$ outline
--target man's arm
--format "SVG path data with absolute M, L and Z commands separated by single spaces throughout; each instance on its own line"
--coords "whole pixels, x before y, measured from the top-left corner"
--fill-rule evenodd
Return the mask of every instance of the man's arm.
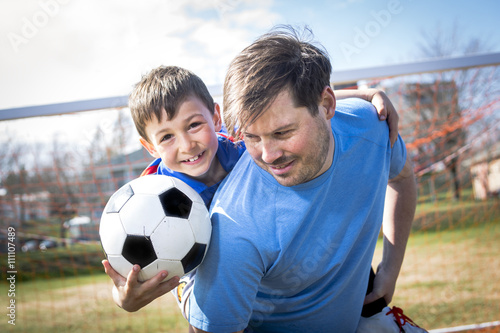
M 399 175 L 389 181 L 387 189 L 384 211 L 383 232 L 384 236 L 383 243 L 383 253 L 382 260 L 378 267 L 373 290 L 365 299 L 365 305 L 383 297 L 388 304 L 391 302 L 395 289 L 396 282 L 403 262 L 406 246 L 409 236 L 415 212 L 417 197 L 417 188 L 412 165 L 408 153 L 405 165 Z
M 390 100 L 384 92 L 377 89 L 371 88 L 369 89 L 353 89 L 335 90 L 334 92 L 336 99 L 355 98 L 360 98 L 372 103 L 376 109 L 380 120 L 387 120 L 389 127 L 389 134 L 391 146 L 396 142 L 398 135 L 398 128 L 399 116 Z

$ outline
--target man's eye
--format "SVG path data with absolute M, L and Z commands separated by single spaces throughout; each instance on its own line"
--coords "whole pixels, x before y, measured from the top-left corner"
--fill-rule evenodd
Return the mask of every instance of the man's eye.
M 278 136 L 284 136 L 290 133 L 292 131 L 288 130 L 284 130 L 286 131 L 281 131 L 275 132 L 275 135 Z

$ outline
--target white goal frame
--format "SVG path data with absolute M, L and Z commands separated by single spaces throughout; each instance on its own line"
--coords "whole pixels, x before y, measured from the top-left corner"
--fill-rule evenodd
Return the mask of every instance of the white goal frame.
M 349 70 L 334 71 L 332 85 L 336 85 L 356 82 L 362 80 L 367 80 L 377 78 L 389 78 L 407 75 L 473 68 L 491 66 L 495 66 L 500 64 L 500 52 L 476 55 L 446 58 L 433 60 L 384 66 L 371 67 Z M 126 107 L 128 100 L 128 96 L 115 96 L 105 98 L 93 99 L 62 103 L 13 108 L 0 109 L 0 120 L 9 120 L 32 117 L 56 115 L 85 111 Z M 207 87 L 214 98 L 222 95 L 222 85 Z

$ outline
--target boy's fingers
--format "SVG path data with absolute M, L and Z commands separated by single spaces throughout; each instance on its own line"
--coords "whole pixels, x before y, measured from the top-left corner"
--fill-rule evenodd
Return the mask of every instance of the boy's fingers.
M 105 272 L 113 281 L 116 286 L 123 285 L 125 281 L 125 279 L 111 267 L 108 260 L 103 260 L 102 263 L 104 267 L 105 271 Z
M 154 287 L 156 287 L 161 284 L 162 281 L 167 277 L 168 273 L 167 271 L 161 271 L 153 277 L 148 280 L 144 282 L 145 287 L 149 288 Z
M 160 271 L 157 275 L 150 279 L 144 282 L 143 287 L 146 289 L 153 291 L 156 296 L 154 297 L 158 297 L 170 291 L 176 287 L 179 283 L 179 277 L 175 276 L 169 280 L 163 281 L 167 276 L 169 272 L 165 271 Z
M 141 269 L 139 265 L 134 265 L 131 270 L 127 276 L 126 283 L 128 287 L 134 287 L 137 283 L 138 285 L 138 277 L 140 270 Z
M 160 284 L 161 290 L 162 288 L 163 293 L 165 293 L 175 288 L 175 287 L 179 285 L 179 280 L 181 279 L 177 276 L 174 276 L 174 277 L 168 280 L 161 283 Z
M 388 121 L 390 131 L 389 136 L 391 144 L 391 148 L 393 146 L 397 139 L 398 135 L 398 129 L 399 117 L 396 112 L 392 112 L 390 117 L 389 117 L 387 121 Z
M 378 114 L 380 120 L 384 120 L 388 117 L 387 110 L 383 105 L 381 106 L 376 106 L 376 107 Z

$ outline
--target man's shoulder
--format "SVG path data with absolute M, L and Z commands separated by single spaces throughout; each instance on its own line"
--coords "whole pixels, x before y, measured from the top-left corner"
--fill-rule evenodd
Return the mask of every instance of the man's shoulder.
M 221 206 L 231 209 L 238 207 L 255 207 L 255 204 L 250 205 L 251 202 L 255 203 L 261 200 L 265 200 L 269 199 L 268 193 L 272 187 L 265 178 L 264 171 L 259 168 L 252 159 L 248 152 L 244 152 L 238 161 L 231 171 L 222 182 L 216 194 L 214 202 L 218 199 Z
M 372 103 L 366 101 L 358 98 L 349 98 L 337 101 L 336 109 L 336 113 L 348 115 L 353 117 L 365 119 L 368 121 L 378 120 L 378 118 L 376 110 Z
M 255 183 L 256 176 L 253 174 L 257 171 L 254 167 L 254 163 L 247 151 L 243 151 L 238 159 L 234 161 L 235 164 L 230 172 L 226 177 L 221 184 L 221 187 L 228 188 L 234 187 L 236 191 L 249 185 Z M 255 181 L 248 181 L 250 177 Z
M 361 99 L 352 98 L 338 101 L 335 114 L 331 122 L 332 126 L 332 130 L 338 134 L 353 137 L 357 137 L 374 142 L 378 144 L 385 145 L 389 139 L 389 134 L 387 122 L 379 120 L 377 112 L 374 106 L 370 103 Z

